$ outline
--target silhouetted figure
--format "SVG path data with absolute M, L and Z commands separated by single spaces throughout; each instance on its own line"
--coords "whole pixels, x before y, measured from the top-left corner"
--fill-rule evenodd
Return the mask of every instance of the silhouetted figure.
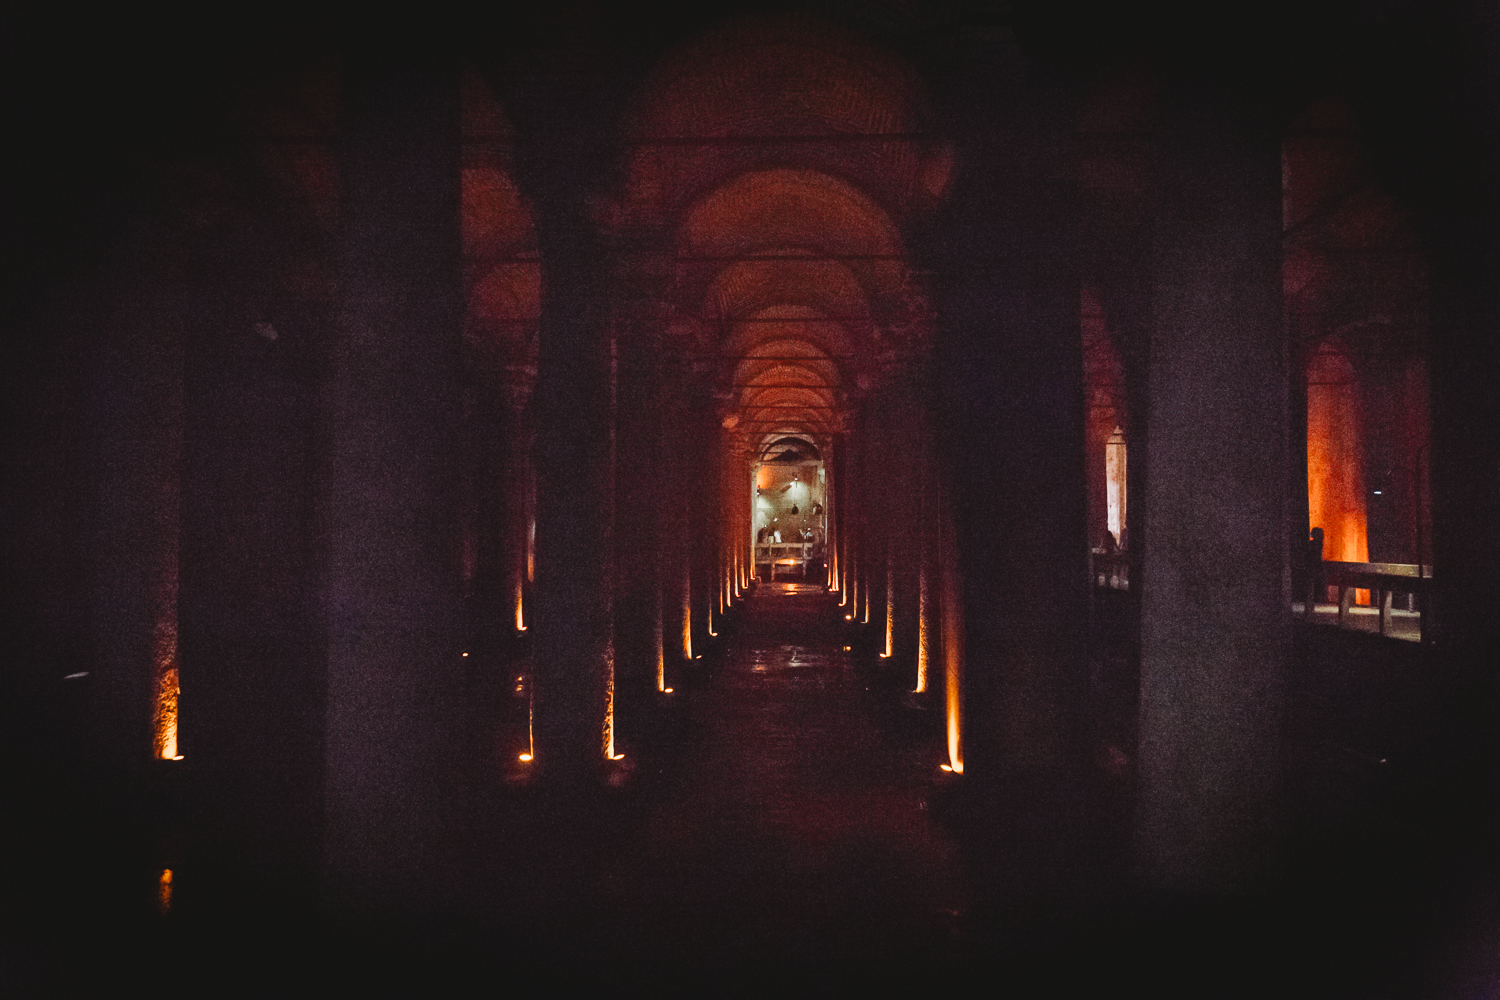
M 1326 598 L 1327 590 L 1323 570 L 1324 532 L 1321 527 L 1313 527 L 1310 532 L 1306 550 L 1306 564 L 1309 583 L 1307 597 L 1306 614 L 1311 615 L 1318 597 Z

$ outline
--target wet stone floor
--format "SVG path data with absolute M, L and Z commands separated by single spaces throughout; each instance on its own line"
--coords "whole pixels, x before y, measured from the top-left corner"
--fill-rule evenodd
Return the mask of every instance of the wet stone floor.
M 697 691 L 689 709 L 691 737 L 683 779 L 654 807 L 609 883 L 620 900 L 668 918 L 701 949 L 736 951 L 748 943 L 780 956 L 795 957 L 804 947 L 822 955 L 839 946 L 864 951 L 889 937 L 891 944 L 940 933 L 962 905 L 956 847 L 930 816 L 918 756 L 892 745 L 875 698 L 841 642 L 831 595 L 773 583 L 751 600 L 736 641 L 710 683 Z

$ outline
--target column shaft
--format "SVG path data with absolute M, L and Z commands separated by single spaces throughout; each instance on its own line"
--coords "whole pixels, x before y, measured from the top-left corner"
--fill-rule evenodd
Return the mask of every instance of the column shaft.
M 1169 107 L 1161 148 L 1161 185 L 1155 239 L 1155 319 L 1149 357 L 1150 429 L 1145 503 L 1147 588 L 1142 596 L 1138 860 L 1144 881 L 1155 888 L 1232 893 L 1268 888 L 1273 866 L 1280 775 L 1283 684 L 1290 630 L 1286 518 L 1287 363 L 1280 280 L 1280 168 L 1277 142 L 1236 126 L 1224 112 L 1180 95 Z

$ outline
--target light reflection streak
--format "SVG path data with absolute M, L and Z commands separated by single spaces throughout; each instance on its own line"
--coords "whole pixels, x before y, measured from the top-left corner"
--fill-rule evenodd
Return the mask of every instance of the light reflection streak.
M 158 877 L 157 896 L 157 903 L 158 913 L 162 916 L 166 916 L 171 910 L 173 890 L 174 874 L 173 870 L 169 868 L 164 868 Z

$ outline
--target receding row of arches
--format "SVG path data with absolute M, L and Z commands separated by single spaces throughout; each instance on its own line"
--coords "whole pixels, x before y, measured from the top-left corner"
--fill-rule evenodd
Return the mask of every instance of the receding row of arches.
M 101 502 L 100 524 L 130 574 L 101 573 L 102 639 L 110 754 L 197 765 L 243 793 L 221 802 L 224 825 L 246 839 L 295 840 L 313 826 L 327 894 L 363 905 L 422 867 L 459 824 L 429 818 L 503 777 L 589 784 L 631 762 L 755 582 L 789 574 L 837 593 L 850 626 L 867 626 L 878 667 L 930 707 L 942 765 L 1000 794 L 1017 773 L 1067 786 L 1107 740 L 1136 770 L 1146 877 L 1165 885 L 1237 890 L 1267 878 L 1292 600 L 1306 589 L 1306 531 L 1324 529 L 1326 561 L 1433 564 L 1461 529 L 1433 516 L 1427 266 L 1416 220 L 1375 181 L 1340 102 L 1316 101 L 1279 131 L 1229 101 L 1123 71 L 1064 81 L 1003 38 L 972 79 L 938 79 L 856 32 L 798 17 L 733 21 L 676 46 L 612 105 L 607 156 L 590 152 L 591 96 L 444 61 L 370 58 L 292 75 L 248 113 L 241 137 L 260 197 L 144 230 L 145 253 L 109 279 L 107 318 L 127 331 L 123 365 L 100 365 L 97 407 L 138 460 L 101 466 L 99 495 L 131 497 L 150 514 Z M 1119 733 L 1088 717 L 1096 577 L 1090 557 L 1116 560 L 1137 711 Z M 285 792 L 300 805 L 270 834 L 249 813 Z M 121 288 L 161 286 L 147 312 Z M 144 371 L 167 387 L 157 398 L 133 382 Z M 504 669 L 476 680 L 475 661 Z

